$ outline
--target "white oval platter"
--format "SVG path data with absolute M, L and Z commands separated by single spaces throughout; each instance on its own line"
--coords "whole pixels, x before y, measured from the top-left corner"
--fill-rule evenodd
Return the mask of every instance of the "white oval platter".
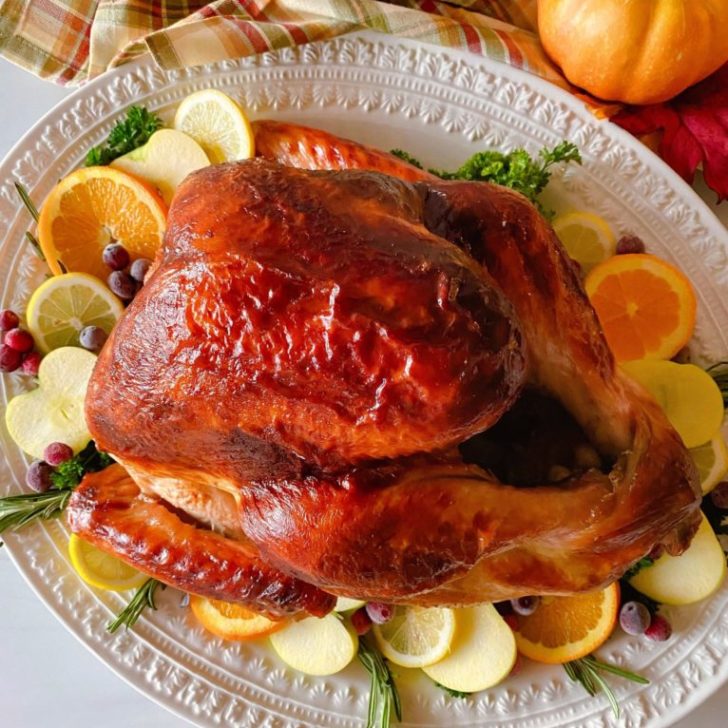
M 546 200 L 559 211 L 573 207 L 588 208 L 606 217 L 620 234 L 631 231 L 643 237 L 650 249 L 683 269 L 695 284 L 700 300 L 695 352 L 706 363 L 728 358 L 728 234 L 693 191 L 654 155 L 614 125 L 595 119 L 576 99 L 533 76 L 472 55 L 365 33 L 237 61 L 167 73 L 146 59 L 114 70 L 74 93 L 38 122 L 4 159 L 0 173 L 0 274 L 2 305 L 21 310 L 45 270 L 23 239 L 30 220 L 15 195 L 13 179 L 23 183 L 40 202 L 57 180 L 81 164 L 86 149 L 102 140 L 126 106 L 137 102 L 168 116 L 185 94 L 214 86 L 236 97 L 256 117 L 277 117 L 322 127 L 385 149 L 403 147 L 432 166 L 453 168 L 478 149 L 526 147 L 531 152 L 568 138 L 579 145 L 585 165 L 555 176 Z M 164 591 L 159 611 L 145 614 L 134 630 L 110 636 L 104 626 L 124 602 L 120 595 L 94 592 L 73 573 L 66 555 L 67 532 L 60 521 L 5 535 L 7 547 L 19 571 L 61 622 L 118 675 L 160 704 L 198 725 L 291 728 L 302 726 L 349 728 L 365 725 L 369 681 L 358 663 L 332 678 L 311 678 L 289 671 L 266 644 L 227 644 L 203 632 L 179 604 L 179 593 Z M 530 665 L 503 685 L 466 699 L 451 698 L 421 676 L 399 676 L 406 726 L 511 726 L 521 728 L 631 726 L 668 726 L 717 689 L 728 677 L 728 586 L 706 604 L 667 611 L 677 636 L 661 644 L 623 635 L 614 639 L 598 654 L 650 677 L 648 687 L 613 680 L 623 717 L 615 721 L 604 698 L 590 698 L 559 669 Z M 0 465 L 0 495 L 21 491 L 26 461 L 3 427 L 0 435 L 5 456 Z M 2 377 L 2 405 L 26 386 L 19 374 Z

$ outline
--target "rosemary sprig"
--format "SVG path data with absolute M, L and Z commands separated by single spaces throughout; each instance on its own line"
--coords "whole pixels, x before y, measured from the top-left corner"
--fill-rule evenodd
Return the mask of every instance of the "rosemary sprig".
M 723 397 L 725 407 L 728 408 L 728 361 L 722 361 L 713 365 L 707 369 L 707 373 L 714 379 L 720 390 Z
M 114 620 L 107 625 L 107 631 L 114 634 L 122 625 L 129 629 L 134 625 L 147 607 L 156 610 L 155 593 L 159 586 L 164 586 L 161 582 L 151 577 L 141 585 L 137 590 L 127 606 L 120 612 Z
M 0 534 L 9 529 L 15 530 L 36 520 L 47 520 L 57 517 L 65 508 L 71 495 L 71 491 L 53 488 L 43 493 L 30 493 L 0 498 Z
M 619 705 L 611 688 L 604 678 L 600 673 L 607 673 L 641 684 L 649 684 L 649 680 L 640 675 L 611 664 L 602 662 L 592 656 L 588 656 L 577 660 L 563 664 L 563 666 L 569 678 L 574 682 L 580 683 L 591 697 L 600 692 L 604 693 L 617 720 L 620 715 Z
M 402 718 L 400 698 L 391 673 L 386 662 L 380 653 L 371 647 L 362 639 L 359 644 L 358 658 L 371 677 L 371 682 L 367 728 L 389 728 L 393 711 L 399 722 Z
M 20 183 L 15 180 L 14 186 L 23 204 L 35 222 L 37 223 L 39 219 L 39 213 L 26 188 Z M 31 233 L 27 230 L 24 235 L 28 241 L 33 247 L 40 259 L 45 261 L 45 257 L 42 251 L 38 239 Z

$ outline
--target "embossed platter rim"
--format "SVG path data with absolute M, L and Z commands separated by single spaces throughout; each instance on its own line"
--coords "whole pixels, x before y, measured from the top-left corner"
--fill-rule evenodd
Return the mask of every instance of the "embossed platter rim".
M 28 222 L 12 191 L 11 178 L 20 179 L 40 201 L 58 178 L 80 163 L 84 150 L 104 137 L 120 110 L 135 101 L 165 112 L 191 90 L 213 85 L 230 91 L 257 115 L 299 119 L 385 147 L 402 146 L 433 165 L 452 166 L 480 147 L 524 145 L 532 151 L 567 137 L 578 143 L 585 156 L 585 166 L 557 178 L 559 204 L 582 204 L 610 218 L 621 232 L 632 230 L 653 242 L 655 251 L 683 267 L 699 288 L 701 308 L 697 337 L 699 354 L 710 361 L 728 353 L 728 294 L 728 234 L 698 197 L 661 162 L 615 126 L 598 122 L 572 97 L 528 74 L 467 54 L 366 33 L 242 60 L 164 74 L 147 60 L 117 69 L 67 98 L 30 130 L 3 162 L 0 178 L 0 272 L 4 304 L 21 307 L 43 270 L 21 239 Z M 88 647 L 130 684 L 182 717 L 202 725 L 300 726 L 363 726 L 368 685 L 358 666 L 327 679 L 308 678 L 285 670 L 269 649 L 246 645 L 226 645 L 202 635 L 166 591 L 162 610 L 145 618 L 134 632 L 107 636 L 103 625 L 122 602 L 118 595 L 95 594 L 79 582 L 64 558 L 65 529 L 57 522 L 7 536 L 8 550 L 24 577 L 59 619 Z M 657 646 L 621 636 L 600 653 L 647 673 L 654 681 L 647 688 L 615 683 L 625 726 L 667 725 L 694 707 L 728 678 L 728 587 L 708 604 L 670 614 L 682 638 Z M 404 677 L 405 725 L 600 726 L 611 724 L 606 703 L 589 699 L 558 670 L 533 667 L 501 686 L 467 701 L 454 700 L 423 680 L 412 684 Z M 2 494 L 20 488 L 24 460 L 3 429 Z M 24 386 L 20 377 L 13 375 L 2 382 L 4 402 Z

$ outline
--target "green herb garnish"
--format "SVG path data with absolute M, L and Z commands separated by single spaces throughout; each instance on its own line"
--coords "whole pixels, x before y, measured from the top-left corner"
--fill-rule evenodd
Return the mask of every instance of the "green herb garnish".
M 113 462 L 108 455 L 97 450 L 94 443 L 90 442 L 79 454 L 58 466 L 55 472 L 51 474 L 52 487 L 44 493 L 28 493 L 0 498 L 0 534 L 8 529 L 17 529 L 37 520 L 49 520 L 61 514 L 67 505 L 72 491 L 81 480 L 85 473 L 102 470 Z
M 157 588 L 164 585 L 159 581 L 151 577 L 141 585 L 137 590 L 127 606 L 117 616 L 114 620 L 107 625 L 107 631 L 114 634 L 122 625 L 129 629 L 134 625 L 147 607 L 156 610 L 155 595 Z
M 728 408 L 728 361 L 722 361 L 713 365 L 706 370 L 714 380 L 718 386 L 722 394 L 725 408 Z
M 28 192 L 24 185 L 16 181 L 14 185 L 17 193 L 26 209 L 37 224 L 39 218 L 39 213 L 37 208 L 30 197 Z M 31 233 L 27 230 L 24 235 L 28 241 L 33 247 L 35 252 L 41 260 L 46 260 L 42 251 L 38 239 Z
M 641 559 L 632 565 L 624 574 L 622 578 L 626 579 L 630 579 L 633 577 L 643 569 L 648 567 L 654 564 L 654 559 L 648 556 L 646 556 Z
M 118 122 L 112 129 L 105 143 L 90 149 L 85 158 L 85 166 L 107 165 L 115 159 L 145 144 L 154 132 L 162 126 L 162 120 L 155 114 L 142 107 L 133 106 L 128 109 L 125 119 Z
M 380 653 L 371 647 L 362 639 L 359 644 L 358 658 L 371 677 L 371 681 L 367 728 L 389 728 L 393 710 L 398 722 L 402 719 L 400 698 L 390 670 L 386 662 Z
M 469 698 L 472 694 L 471 692 L 465 692 L 452 689 L 445 686 L 436 681 L 433 680 L 434 684 L 439 688 L 445 692 L 452 697 L 463 699 Z
M 618 719 L 620 715 L 619 705 L 613 692 L 601 673 L 607 673 L 641 684 L 649 684 L 649 680 L 644 677 L 611 664 L 602 662 L 592 656 L 588 656 L 577 660 L 563 664 L 563 666 L 568 676 L 572 681 L 581 683 L 584 688 L 591 697 L 600 692 L 604 693 L 612 708 L 614 715 Z
M 430 173 L 447 180 L 489 181 L 518 191 L 530 200 L 544 216 L 550 219 L 555 215 L 553 211 L 545 209 L 538 200 L 538 195 L 544 190 L 551 176 L 551 167 L 557 163 L 582 162 L 578 148 L 571 142 L 563 141 L 551 149 L 545 148 L 541 149 L 537 159 L 533 159 L 527 151 L 521 148 L 508 153 L 491 150 L 476 153 L 454 172 L 436 169 L 428 169 Z M 394 155 L 419 168 L 423 168 L 422 164 L 408 153 L 401 150 L 391 150 Z
M 55 472 L 51 474 L 51 479 L 54 489 L 73 489 L 79 484 L 86 473 L 101 471 L 115 461 L 107 454 L 96 449 L 94 442 L 90 442 L 83 450 L 73 457 L 57 466 Z

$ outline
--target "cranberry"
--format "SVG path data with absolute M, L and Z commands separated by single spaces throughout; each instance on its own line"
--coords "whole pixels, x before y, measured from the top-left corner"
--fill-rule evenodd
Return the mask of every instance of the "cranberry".
M 112 271 L 120 271 L 127 267 L 130 261 L 130 256 L 124 246 L 118 243 L 113 243 L 106 246 L 103 251 L 102 256 L 103 261 Z
M 619 616 L 620 624 L 623 630 L 630 635 L 639 635 L 644 634 L 651 624 L 651 616 L 649 611 L 645 605 L 637 601 L 628 601 L 621 608 Z
M 517 631 L 519 625 L 519 621 L 518 616 L 514 613 L 509 613 L 502 616 L 504 620 L 511 630 Z
M 369 632 L 372 626 L 372 622 L 364 606 L 354 612 L 351 616 L 352 625 L 358 636 L 361 636 Z
M 137 290 L 137 283 L 127 273 L 118 270 L 112 272 L 109 276 L 107 280 L 109 287 L 114 294 L 124 301 L 129 301 L 133 298 Z
M 383 624 L 391 620 L 394 614 L 394 608 L 390 605 L 378 602 L 369 602 L 364 606 L 369 617 L 374 624 Z
M 93 352 L 99 352 L 108 338 L 106 332 L 101 328 L 97 326 L 85 326 L 80 332 L 79 337 L 79 341 L 82 347 Z
M 616 254 L 620 255 L 625 254 L 640 254 L 645 253 L 645 246 L 640 237 L 631 234 L 622 236 L 618 241 L 616 247 Z
M 728 510 L 728 482 L 722 481 L 716 486 L 710 494 L 710 497 L 715 507 L 721 510 Z
M 9 309 L 0 310 L 0 331 L 6 331 L 18 327 L 20 321 L 18 315 L 13 311 Z
M 540 601 L 540 597 L 536 596 L 526 596 L 511 600 L 512 607 L 515 613 L 523 616 L 527 616 L 533 614 L 539 606 Z
M 0 345 L 0 371 L 8 373 L 16 370 L 21 364 L 22 358 L 22 354 L 18 351 L 4 344 Z
M 48 490 L 52 484 L 51 475 L 54 469 L 44 461 L 36 460 L 31 463 L 26 473 L 26 484 L 32 489 L 37 492 L 44 492 Z
M 34 348 L 34 341 L 32 336 L 28 331 L 18 328 L 13 328 L 5 333 L 3 339 L 3 343 L 13 349 L 21 353 L 29 352 Z
M 64 443 L 59 442 L 55 442 L 48 445 L 45 449 L 43 454 L 46 462 L 53 467 L 57 466 L 73 457 L 73 451 L 71 447 Z
M 132 278 L 138 282 L 143 283 L 146 275 L 152 263 L 152 261 L 146 258 L 139 258 L 132 263 L 129 272 Z
M 21 368 L 22 373 L 31 376 L 37 376 L 40 364 L 42 358 L 40 353 L 36 352 L 28 352 L 23 358 Z
M 645 636 L 654 641 L 660 642 L 668 640 L 672 634 L 672 627 L 668 621 L 662 615 L 655 615 L 652 619 L 650 626 L 645 630 Z

